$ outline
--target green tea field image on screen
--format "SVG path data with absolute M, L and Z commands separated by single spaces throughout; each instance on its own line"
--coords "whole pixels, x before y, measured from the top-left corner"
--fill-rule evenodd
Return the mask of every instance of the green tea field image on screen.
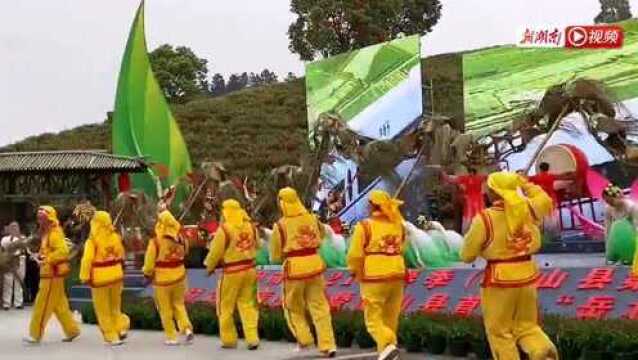
M 422 108 L 420 51 L 420 36 L 412 36 L 375 45 L 311 63 L 306 65 L 307 106 L 310 137 L 314 135 L 314 129 L 322 114 L 326 114 L 341 120 L 360 135 L 376 139 L 388 139 L 399 133 L 420 116 Z
M 620 49 L 606 50 L 551 48 L 519 48 L 511 46 L 501 46 L 468 53 L 463 56 L 465 115 L 466 113 L 466 130 L 480 135 L 500 129 L 508 127 L 515 118 L 521 117 L 530 106 L 530 101 L 539 101 L 548 87 L 575 78 L 588 78 L 602 81 L 612 92 L 616 100 L 622 101 L 634 114 L 638 113 L 638 20 L 630 20 L 619 24 L 624 28 L 625 34 L 624 46 Z

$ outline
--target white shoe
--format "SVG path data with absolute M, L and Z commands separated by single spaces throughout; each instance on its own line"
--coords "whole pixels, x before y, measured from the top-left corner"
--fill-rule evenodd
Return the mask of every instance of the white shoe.
M 120 346 L 124 344 L 124 341 L 120 340 L 115 340 L 117 341 L 107 342 L 106 345 L 108 346 L 115 347 Z
M 27 337 L 23 337 L 22 342 L 29 345 L 37 345 L 41 342 L 40 341 L 35 339 L 30 336 L 25 336 Z
M 194 333 L 190 330 L 189 329 L 186 333 L 185 338 L 185 344 L 188 345 L 192 344 L 194 340 Z
M 398 358 L 399 352 L 398 348 L 394 345 L 388 345 L 381 353 L 378 358 L 378 360 L 394 360 Z
M 167 340 L 163 343 L 167 346 L 178 346 L 180 345 L 178 341 L 174 340 Z
M 331 350 L 324 351 L 320 351 L 321 354 L 323 358 L 335 358 L 337 353 L 337 350 L 335 349 L 329 349 Z

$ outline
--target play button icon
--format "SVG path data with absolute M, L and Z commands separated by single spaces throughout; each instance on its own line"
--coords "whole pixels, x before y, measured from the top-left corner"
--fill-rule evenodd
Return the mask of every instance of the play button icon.
M 588 43 L 588 35 L 587 30 L 582 27 L 570 27 L 567 32 L 566 37 L 566 47 L 575 48 L 582 47 Z

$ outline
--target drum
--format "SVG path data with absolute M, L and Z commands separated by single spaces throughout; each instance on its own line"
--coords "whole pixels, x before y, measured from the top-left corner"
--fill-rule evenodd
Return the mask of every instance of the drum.
M 572 145 L 566 144 L 550 145 L 542 150 L 536 163 L 536 173 L 540 172 L 539 165 L 544 162 L 550 164 L 550 173 L 556 174 L 560 174 L 568 172 L 574 172 L 576 181 L 557 181 L 555 186 L 557 190 L 564 190 L 564 198 L 572 198 L 591 197 L 586 181 L 589 167 L 589 162 L 584 152 Z

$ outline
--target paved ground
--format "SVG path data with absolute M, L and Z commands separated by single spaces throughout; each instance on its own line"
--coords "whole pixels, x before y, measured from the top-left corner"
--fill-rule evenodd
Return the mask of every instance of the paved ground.
M 22 337 L 26 334 L 30 314 L 29 310 L 14 310 L 6 312 L 0 311 L 0 358 L 15 360 L 59 360 L 80 359 L 103 360 L 201 360 L 221 359 L 228 360 L 253 359 L 257 357 L 261 360 L 300 359 L 313 359 L 315 356 L 296 356 L 292 351 L 293 345 L 286 343 L 264 343 L 258 352 L 249 352 L 241 348 L 237 350 L 224 350 L 220 349 L 219 339 L 214 337 L 198 336 L 192 346 L 167 347 L 162 344 L 163 337 L 161 332 L 147 331 L 132 331 L 127 344 L 121 347 L 113 348 L 104 346 L 99 330 L 94 326 L 82 325 L 82 335 L 75 341 L 69 344 L 60 342 L 63 336 L 58 323 L 54 319 L 50 322 L 43 343 L 37 346 L 26 346 L 21 343 Z M 370 356 L 354 351 L 341 351 L 338 359 L 377 359 L 374 355 Z M 425 359 L 426 355 L 405 355 L 400 359 L 407 360 Z M 439 360 L 452 359 L 447 357 L 436 357 L 428 355 L 426 359 Z

